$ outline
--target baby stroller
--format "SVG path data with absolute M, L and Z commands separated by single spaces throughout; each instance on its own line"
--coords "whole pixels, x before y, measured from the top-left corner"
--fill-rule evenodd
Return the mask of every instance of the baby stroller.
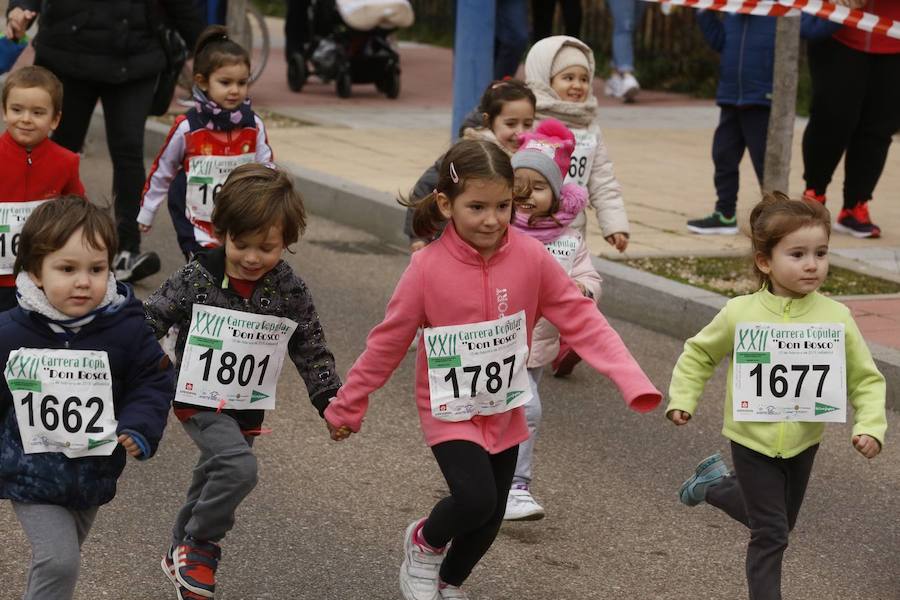
M 352 85 L 374 83 L 377 89 L 393 100 L 400 93 L 400 56 L 388 41 L 388 35 L 398 28 L 410 26 L 415 18 L 409 0 L 315 0 L 309 2 L 305 18 L 296 20 L 301 28 L 299 44 L 286 39 L 288 69 L 287 76 L 290 89 L 299 93 L 310 75 L 317 75 L 324 83 L 335 82 L 338 96 L 345 98 L 350 97 Z

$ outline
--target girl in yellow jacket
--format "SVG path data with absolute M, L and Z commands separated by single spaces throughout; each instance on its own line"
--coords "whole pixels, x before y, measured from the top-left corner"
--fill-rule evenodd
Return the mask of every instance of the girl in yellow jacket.
M 766 196 L 753 210 L 750 217 L 754 266 L 762 285 L 757 293 L 731 299 L 710 324 L 687 342 L 673 372 L 666 415 L 676 425 L 688 424 L 706 383 L 724 356 L 733 355 L 728 373 L 723 433 L 731 442 L 734 473 L 730 473 L 718 453 L 702 461 L 679 489 L 680 500 L 689 507 L 706 501 L 751 529 L 746 561 L 750 599 L 780 600 L 782 559 L 790 530 L 794 527 L 826 422 L 845 422 L 847 400 L 853 408 L 852 445 L 869 460 L 880 452 L 886 430 L 885 383 L 847 307 L 816 292 L 828 273 L 829 213 L 818 201 L 792 200 L 778 192 Z

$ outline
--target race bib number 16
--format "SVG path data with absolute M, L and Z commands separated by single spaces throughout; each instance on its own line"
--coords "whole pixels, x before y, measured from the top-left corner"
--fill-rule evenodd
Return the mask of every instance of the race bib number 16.
M 733 416 L 735 421 L 789 421 L 846 422 L 846 371 L 844 327 L 842 323 L 789 324 L 772 323 L 739 323 L 735 329 L 732 392 Z
M 10 352 L 4 375 L 12 396 L 23 447 L 25 453 L 61 452 L 70 458 L 111 455 L 117 446 L 116 435 L 117 423 L 114 410 L 111 376 L 107 352 L 103 351 L 83 351 L 56 349 L 33 349 L 24 348 Z

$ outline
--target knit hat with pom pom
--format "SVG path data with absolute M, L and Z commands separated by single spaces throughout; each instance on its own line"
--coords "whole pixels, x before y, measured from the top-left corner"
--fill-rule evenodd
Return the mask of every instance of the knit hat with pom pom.
M 575 141 L 574 134 L 561 122 L 555 119 L 549 118 L 540 122 L 534 130 L 520 135 L 520 148 L 512 157 L 512 165 L 514 169 L 527 168 L 535 170 L 546 178 L 556 198 L 560 198 L 560 191 L 569 168 L 571 155 L 575 147 Z

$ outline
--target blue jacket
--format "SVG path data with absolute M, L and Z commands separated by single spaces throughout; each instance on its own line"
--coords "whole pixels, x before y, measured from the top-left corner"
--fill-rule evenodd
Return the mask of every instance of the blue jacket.
M 0 372 L 5 372 L 9 352 L 21 348 L 51 348 L 106 351 L 110 362 L 115 413 L 118 423 L 117 433 L 130 433 L 141 446 L 146 446 L 145 457 L 153 456 L 161 439 L 174 390 L 173 370 L 145 320 L 142 304 L 134 297 L 130 287 L 120 283 L 118 293 L 128 296 L 125 302 L 100 314 L 67 341 L 50 329 L 45 318 L 17 307 L 0 314 Z M 4 378 L 0 382 L 0 497 L 22 502 L 53 504 L 80 510 L 110 502 L 115 494 L 117 480 L 125 466 L 126 452 L 119 444 L 111 456 L 71 459 L 60 453 L 24 454 L 11 394 Z
M 740 14 L 727 14 L 721 19 L 716 11 L 698 11 L 696 18 L 703 35 L 713 50 L 721 54 L 720 65 L 720 75 L 716 98 L 717 104 L 741 106 L 755 105 L 770 106 L 773 86 L 773 76 L 776 17 L 757 16 Z M 804 14 L 801 18 L 801 37 L 810 40 L 828 37 L 841 26 Z

